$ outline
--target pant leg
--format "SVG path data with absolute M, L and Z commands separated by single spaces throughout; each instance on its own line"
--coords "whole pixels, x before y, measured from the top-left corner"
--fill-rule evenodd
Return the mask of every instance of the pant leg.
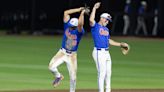
M 126 35 L 130 24 L 129 16 L 127 15 L 125 15 L 123 16 L 124 22 L 123 35 Z
M 92 53 L 93 57 L 93 58 L 96 64 L 98 73 L 98 82 L 99 92 L 104 92 L 104 84 L 106 73 L 106 60 L 105 53 L 101 51 L 97 50 L 93 50 L 93 55 Z
M 141 17 L 138 17 L 137 20 L 137 27 L 135 31 L 135 33 L 137 36 L 139 32 L 141 27 Z
M 65 54 L 60 51 L 62 50 L 59 50 L 56 55 L 52 58 L 49 64 L 49 69 L 56 77 L 60 77 L 61 75 L 58 70 L 57 67 L 63 63 L 64 62 L 63 59 L 65 55 Z
M 106 73 L 106 80 L 105 78 L 106 86 L 106 92 L 111 92 L 111 81 L 112 67 L 112 63 L 110 53 L 109 52 L 106 54 L 108 58 L 107 57 L 106 66 L 107 67 L 106 70 L 107 68 Z
M 149 35 L 148 34 L 145 21 L 146 20 L 142 19 L 142 24 L 141 22 L 143 30 L 145 36 Z
M 155 36 L 157 35 L 158 25 L 158 18 L 159 17 L 155 16 L 154 21 L 154 26 L 152 31 L 152 35 Z
M 77 54 L 75 53 L 69 56 L 67 56 L 67 58 L 66 62 L 69 73 L 70 79 L 70 92 L 75 92 L 76 86 L 76 79 L 77 65 Z

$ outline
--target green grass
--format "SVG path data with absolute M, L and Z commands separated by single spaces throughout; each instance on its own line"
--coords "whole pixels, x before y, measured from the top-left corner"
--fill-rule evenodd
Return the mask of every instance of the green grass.
M 60 47 L 62 38 L 61 36 L 4 36 L 0 36 L 0 91 L 5 90 L 27 90 L 31 89 L 35 90 L 50 90 L 54 89 L 51 84 L 52 80 L 53 80 L 53 76 L 48 69 L 48 65 L 50 60 Z M 120 48 L 111 46 L 110 52 L 112 57 L 112 88 L 117 89 L 164 89 L 164 40 L 154 39 L 127 38 L 120 37 L 113 37 L 117 41 L 124 41 L 128 42 L 131 46 L 131 51 L 127 56 L 121 55 Z M 77 85 L 77 89 L 97 89 L 97 74 L 95 64 L 93 60 L 91 55 L 93 47 L 93 43 L 91 37 L 84 36 L 79 46 L 78 55 L 78 62 Z M 65 63 L 59 67 L 60 72 L 66 77 L 62 82 L 62 83 L 57 89 L 69 89 L 69 81 L 68 72 Z

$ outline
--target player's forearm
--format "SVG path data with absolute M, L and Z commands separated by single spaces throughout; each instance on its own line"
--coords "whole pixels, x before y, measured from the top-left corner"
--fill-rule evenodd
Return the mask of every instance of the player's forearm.
M 82 9 L 82 7 L 79 8 L 71 9 L 64 11 L 64 15 L 67 15 L 72 14 L 78 12 L 80 12 Z
M 120 48 L 121 44 L 120 42 L 113 41 L 115 40 L 110 39 L 109 42 L 109 44 L 115 46 L 119 46 Z
M 91 23 L 94 23 L 95 19 L 96 8 L 93 8 L 90 16 L 90 19 L 89 19 Z
M 81 7 L 79 8 L 71 9 L 64 11 L 64 18 L 63 19 L 65 23 L 69 21 L 70 17 L 70 14 L 77 13 L 75 12 L 79 12 L 84 8 Z
M 79 18 L 79 26 L 83 26 L 84 24 L 84 12 L 86 11 L 83 10 L 80 15 Z

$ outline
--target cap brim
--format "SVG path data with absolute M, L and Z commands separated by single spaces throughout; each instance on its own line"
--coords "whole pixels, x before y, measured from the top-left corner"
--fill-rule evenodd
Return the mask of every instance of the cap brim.
M 68 23 L 68 26 L 71 27 L 78 27 L 73 25 L 71 25 L 73 24 Z
M 111 22 L 112 22 L 112 19 L 110 18 L 102 17 L 100 18 L 104 18 Z
M 108 21 L 112 22 L 112 19 L 108 18 L 105 19 L 110 20 Z

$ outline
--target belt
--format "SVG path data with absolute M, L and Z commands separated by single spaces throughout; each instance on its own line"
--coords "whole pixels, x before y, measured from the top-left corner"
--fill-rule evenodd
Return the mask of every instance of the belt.
M 63 50 L 67 53 L 69 54 L 73 54 L 71 53 L 75 51 L 73 51 L 67 50 L 63 48 L 60 49 Z
M 108 51 L 110 49 L 108 48 L 95 48 L 98 50 L 103 50 Z

